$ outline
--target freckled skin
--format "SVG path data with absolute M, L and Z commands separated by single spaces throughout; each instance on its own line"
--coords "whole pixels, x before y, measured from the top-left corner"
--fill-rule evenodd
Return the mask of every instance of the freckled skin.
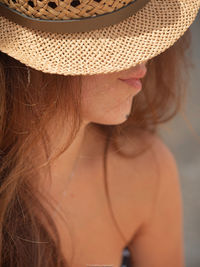
M 123 71 L 105 74 L 90 75 L 86 75 L 82 77 L 83 81 L 82 94 L 82 111 L 83 117 L 85 121 L 98 123 L 102 124 L 106 124 L 115 125 L 123 123 L 128 117 L 131 109 L 133 97 L 139 93 L 139 92 L 131 86 L 120 80 L 120 78 L 125 78 L 134 75 L 141 67 L 145 67 L 146 62 L 141 64 Z

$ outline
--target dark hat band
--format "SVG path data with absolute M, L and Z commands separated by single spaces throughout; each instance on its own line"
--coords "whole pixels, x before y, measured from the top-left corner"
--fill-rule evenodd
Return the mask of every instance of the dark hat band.
M 0 15 L 5 17 L 10 20 L 16 23 L 21 25 L 32 29 L 46 31 L 46 32 L 61 33 L 85 32 L 98 29 L 116 24 L 129 17 L 133 15 L 138 11 L 143 8 L 145 4 L 146 4 L 151 0 L 134 0 L 134 1 L 123 7 L 119 9 L 112 12 L 101 15 L 90 17 L 77 19 L 61 20 L 49 20 L 43 19 L 33 18 L 21 13 L 18 11 L 10 8 L 4 4 L 0 3 Z

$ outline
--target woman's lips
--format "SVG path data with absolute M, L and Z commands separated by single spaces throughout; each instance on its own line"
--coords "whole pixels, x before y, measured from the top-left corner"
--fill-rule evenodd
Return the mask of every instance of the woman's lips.
M 140 79 L 134 78 L 130 78 L 132 79 L 128 79 L 124 80 L 120 79 L 121 81 L 125 82 L 129 85 L 133 87 L 138 90 L 138 91 L 142 89 L 142 83 Z
M 125 82 L 129 85 L 133 87 L 138 90 L 138 91 L 142 89 L 142 83 L 140 79 L 144 78 L 145 74 L 146 76 L 147 69 L 145 65 L 144 64 L 140 64 L 138 69 L 131 73 L 125 77 L 119 78 L 121 81 Z

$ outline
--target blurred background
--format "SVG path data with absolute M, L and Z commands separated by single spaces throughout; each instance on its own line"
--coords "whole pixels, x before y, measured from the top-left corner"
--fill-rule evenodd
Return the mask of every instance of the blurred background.
M 171 121 L 160 126 L 159 131 L 161 137 L 175 156 L 179 170 L 182 193 L 184 214 L 184 237 L 185 257 L 186 267 L 200 267 L 200 11 L 195 21 L 190 28 L 192 33 L 192 45 L 189 52 L 193 60 L 194 67 L 191 72 L 190 77 L 191 77 L 188 90 L 187 91 L 186 103 L 184 106 L 184 113 L 181 112 Z

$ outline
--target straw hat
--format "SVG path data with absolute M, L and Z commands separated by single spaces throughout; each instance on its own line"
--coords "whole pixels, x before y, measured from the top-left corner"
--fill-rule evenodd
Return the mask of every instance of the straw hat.
M 49 73 L 54 73 L 68 75 L 90 74 L 107 73 L 127 69 L 152 58 L 164 51 L 176 42 L 184 33 L 193 22 L 197 14 L 200 7 L 200 0 L 106 0 L 13 0 L 0 0 L 0 50 L 30 67 Z

